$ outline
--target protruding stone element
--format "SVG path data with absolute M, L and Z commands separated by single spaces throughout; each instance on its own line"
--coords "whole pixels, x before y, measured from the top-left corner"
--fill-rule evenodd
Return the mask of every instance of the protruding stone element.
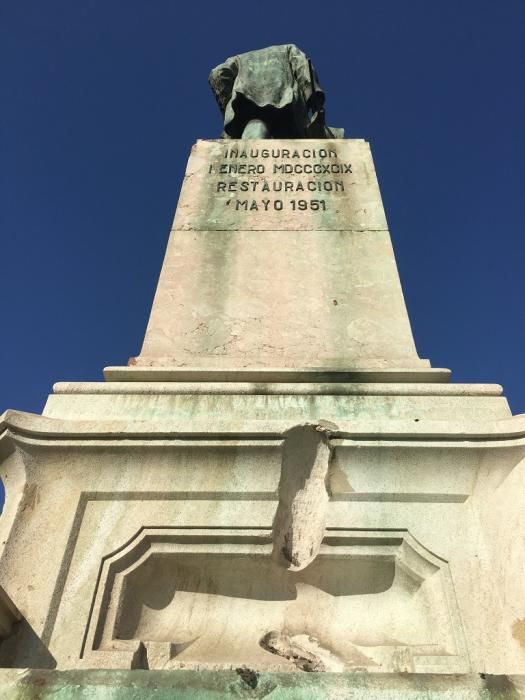
M 335 654 L 328 649 L 324 649 L 314 637 L 304 634 L 289 635 L 279 631 L 272 631 L 263 637 L 260 643 L 262 647 L 272 653 L 285 658 L 291 660 L 297 669 L 310 672 L 340 672 L 346 670 L 345 662 L 338 659 Z M 372 661 L 363 657 L 368 662 Z
M 316 558 L 324 535 L 329 497 L 328 483 L 330 459 L 332 450 L 329 442 L 330 430 L 337 426 L 320 423 L 312 424 L 298 425 L 287 432 L 283 450 L 281 475 L 278 492 L 279 500 L 273 527 L 274 548 L 273 557 L 286 568 L 295 571 L 302 570 Z

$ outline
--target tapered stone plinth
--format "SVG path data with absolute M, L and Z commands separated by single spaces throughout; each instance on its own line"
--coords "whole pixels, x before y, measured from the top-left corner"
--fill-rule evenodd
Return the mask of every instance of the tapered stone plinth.
M 199 141 L 192 150 L 142 351 L 132 362 L 138 367 L 211 368 L 227 370 L 248 368 L 322 368 L 326 370 L 428 369 L 430 363 L 417 357 L 369 147 L 363 140 L 310 141 L 275 141 Z

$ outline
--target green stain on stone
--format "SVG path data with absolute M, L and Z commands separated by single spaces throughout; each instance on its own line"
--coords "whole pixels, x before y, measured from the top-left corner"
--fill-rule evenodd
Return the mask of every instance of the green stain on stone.
M 511 677 L 473 674 L 466 675 L 331 673 L 257 673 L 248 669 L 233 671 L 125 671 L 99 670 L 51 671 L 0 669 L 0 699 L 5 700 L 211 700 L 222 698 L 270 698 L 274 700 L 321 700 L 325 698 L 338 698 L 346 700 L 456 700 L 504 700 L 518 699 L 520 695 Z

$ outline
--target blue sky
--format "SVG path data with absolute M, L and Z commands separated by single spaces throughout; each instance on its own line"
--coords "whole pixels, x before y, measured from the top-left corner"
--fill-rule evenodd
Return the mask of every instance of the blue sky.
M 525 7 L 523 0 L 447 0 L 439 2 L 409 0 L 241 3 L 114 0 L 3 0 L 0 5 L 0 87 L 1 91 L 0 202 L 2 329 L 0 372 L 0 412 L 8 408 L 40 412 L 55 380 L 100 380 L 103 366 L 126 364 L 128 357 L 139 353 L 189 150 L 196 138 L 216 138 L 222 123 L 207 81 L 208 70 L 229 55 L 273 44 L 294 42 L 313 57 L 327 95 L 328 122 L 346 128 L 347 136 L 370 140 L 419 355 L 453 371 L 453 382 L 501 382 L 514 413 L 525 412 L 525 352 L 523 187 L 525 103 L 524 49 Z

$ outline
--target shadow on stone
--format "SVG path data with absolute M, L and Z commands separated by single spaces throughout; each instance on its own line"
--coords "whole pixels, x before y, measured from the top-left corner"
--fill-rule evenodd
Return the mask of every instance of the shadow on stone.
M 18 668 L 55 669 L 57 664 L 55 659 L 50 653 L 47 648 L 26 620 L 22 619 L 13 626 L 12 634 L 6 639 L 0 643 L 0 668 Z
M 236 672 L 241 678 L 250 688 L 255 689 L 258 684 L 258 673 L 255 671 L 245 667 L 236 668 Z

